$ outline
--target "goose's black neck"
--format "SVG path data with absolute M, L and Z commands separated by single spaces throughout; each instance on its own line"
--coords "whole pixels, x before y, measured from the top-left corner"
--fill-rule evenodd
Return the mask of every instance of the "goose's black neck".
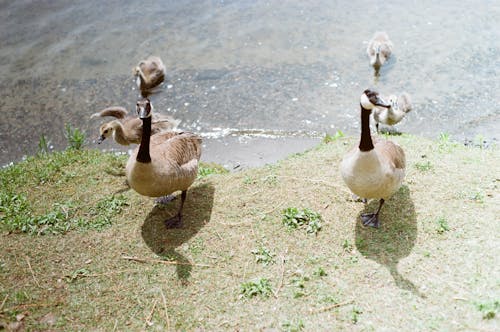
M 364 109 L 361 105 L 361 137 L 360 141 L 359 148 L 362 151 L 369 151 L 373 149 L 374 149 L 374 147 L 371 136 L 370 129 L 370 117 L 371 111 L 366 109 Z
M 142 119 L 143 123 L 143 128 L 141 141 L 138 153 L 136 158 L 137 162 L 146 163 L 151 163 L 150 150 L 151 125 L 151 117 L 147 117 L 147 118 Z

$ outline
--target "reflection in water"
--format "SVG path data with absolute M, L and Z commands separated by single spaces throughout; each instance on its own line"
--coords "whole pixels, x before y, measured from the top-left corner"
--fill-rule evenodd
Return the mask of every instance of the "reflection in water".
M 380 214 L 380 221 L 381 225 L 380 229 L 376 229 L 362 226 L 360 219 L 361 214 L 372 211 L 378 207 L 378 200 L 371 201 L 357 217 L 356 222 L 355 238 L 357 249 L 363 256 L 387 267 L 392 275 L 397 286 L 421 297 L 424 297 L 413 283 L 405 278 L 398 272 L 397 267 L 398 262 L 409 255 L 413 249 L 418 232 L 416 214 L 413 202 L 411 198 L 409 188 L 404 184 L 397 193 L 392 196 L 386 203 Z
M 176 265 L 176 270 L 178 278 L 185 283 L 189 277 L 191 273 L 192 266 L 187 258 L 181 254 L 174 250 L 197 234 L 199 230 L 207 224 L 210 220 L 213 203 L 214 193 L 214 188 L 210 183 L 205 183 L 189 188 L 187 197 L 184 208 L 183 219 L 183 227 L 174 229 L 167 229 L 165 225 L 165 220 L 173 216 L 177 211 L 177 201 L 173 202 L 166 207 L 155 206 L 145 219 L 141 232 L 145 242 L 152 251 L 158 255 L 163 256 L 176 261 L 181 264 Z
M 146 4 L 135 2 L 89 0 L 84 2 L 30 1 L 5 1 L 0 4 L 0 113 L 0 164 L 19 159 L 23 154 L 35 152 L 39 138 L 43 133 L 58 149 L 66 147 L 63 131 L 65 122 L 84 129 L 90 138 L 95 135 L 100 122 L 90 121 L 89 115 L 110 105 L 121 105 L 131 109 L 140 95 L 135 86 L 131 71 L 139 60 L 152 54 L 159 55 L 168 69 L 163 92 L 153 97 L 157 109 L 182 120 L 181 127 L 187 130 L 208 132 L 216 127 L 225 128 L 318 132 L 341 130 L 350 134 L 356 133 L 358 96 L 365 88 L 374 87 L 385 94 L 407 91 L 414 97 L 415 110 L 399 127 L 401 131 L 434 137 L 443 132 L 472 138 L 478 133 L 490 139 L 500 131 L 500 108 L 499 54 L 500 8 L 488 2 L 474 1 L 405 2 L 392 0 L 376 3 L 367 0 L 310 2 L 294 0 L 283 2 L 243 1 L 165 1 Z M 394 44 L 393 59 L 381 69 L 380 76 L 375 77 L 366 53 L 366 43 L 376 30 L 386 30 Z

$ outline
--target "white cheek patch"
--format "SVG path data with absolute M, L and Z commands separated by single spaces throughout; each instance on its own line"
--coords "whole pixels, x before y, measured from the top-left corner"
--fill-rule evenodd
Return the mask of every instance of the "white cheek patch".
M 370 101 L 366 95 L 367 94 L 363 94 L 361 97 L 360 102 L 363 107 L 364 108 L 370 110 L 375 106 L 370 102 Z

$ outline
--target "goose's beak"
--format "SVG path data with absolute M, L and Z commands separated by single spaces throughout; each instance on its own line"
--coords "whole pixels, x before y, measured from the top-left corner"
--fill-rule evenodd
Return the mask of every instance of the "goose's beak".
M 106 137 L 103 135 L 102 135 L 97 139 L 97 143 L 100 144 L 104 141 Z

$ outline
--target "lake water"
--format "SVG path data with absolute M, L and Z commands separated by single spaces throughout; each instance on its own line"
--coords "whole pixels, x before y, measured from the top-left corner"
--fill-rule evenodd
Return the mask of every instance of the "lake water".
M 204 134 L 208 145 L 221 145 L 217 151 L 208 149 L 208 159 L 225 159 L 242 145 L 253 143 L 252 151 L 269 150 L 262 159 L 272 159 L 268 141 L 279 142 L 276 148 L 280 152 L 297 149 L 301 140 L 309 143 L 321 136 L 341 130 L 351 136 L 359 133 L 359 96 L 365 88 L 372 87 L 385 94 L 407 91 L 412 97 L 414 109 L 396 128 L 400 131 L 430 137 L 446 132 L 458 140 L 479 138 L 494 142 L 500 133 L 500 1 L 494 1 L 300 1 L 99 1 L 16 0 L 0 2 L 0 165 L 21 159 L 23 155 L 36 153 L 40 135 L 45 135 L 55 149 L 65 148 L 64 125 L 68 123 L 85 131 L 90 139 L 95 138 L 102 119 L 89 119 L 92 113 L 112 105 L 120 105 L 132 110 L 139 95 L 132 77 L 132 67 L 140 60 L 152 54 L 161 56 L 167 67 L 167 77 L 161 92 L 151 97 L 156 109 L 180 119 L 182 128 Z M 376 30 L 386 31 L 394 44 L 394 55 L 376 79 L 365 52 L 367 42 Z M 118 147 L 111 142 L 105 142 L 104 148 Z

